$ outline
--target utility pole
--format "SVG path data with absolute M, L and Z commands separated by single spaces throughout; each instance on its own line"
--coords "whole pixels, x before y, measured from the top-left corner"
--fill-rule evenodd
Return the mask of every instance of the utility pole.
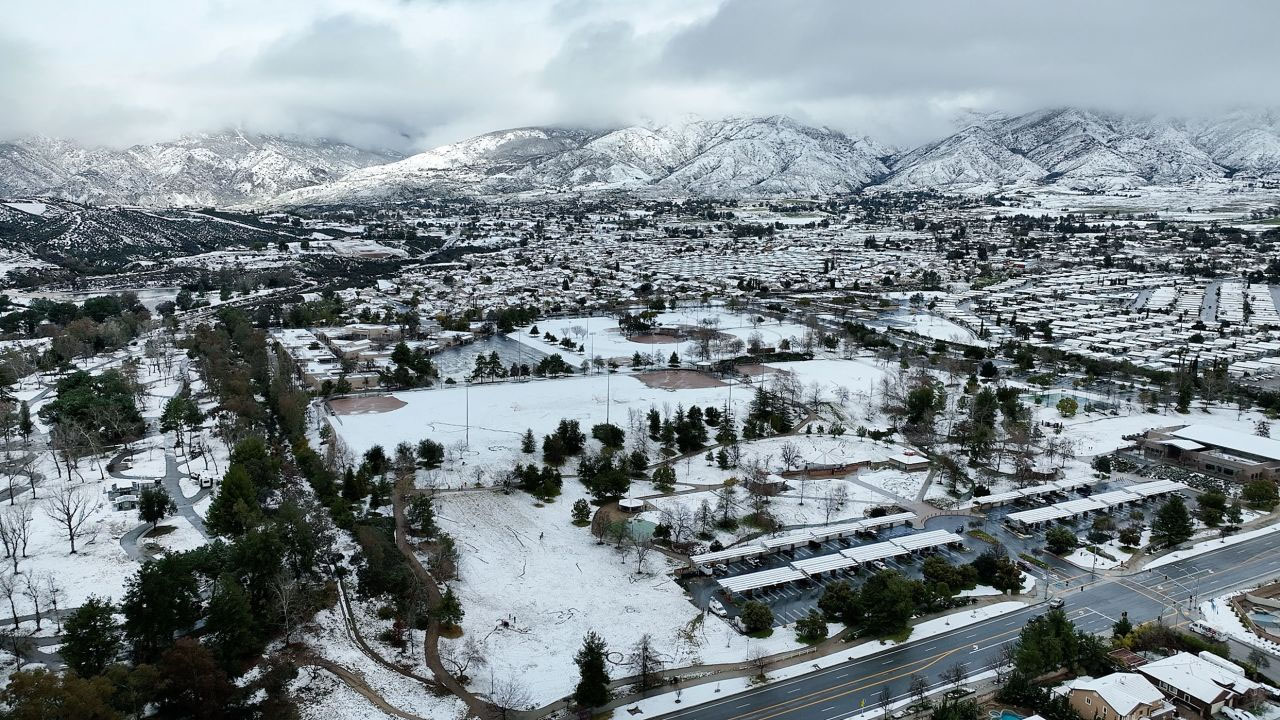
M 465 433 L 464 437 L 465 449 L 469 451 L 469 393 L 470 379 L 464 379 L 465 413 Z

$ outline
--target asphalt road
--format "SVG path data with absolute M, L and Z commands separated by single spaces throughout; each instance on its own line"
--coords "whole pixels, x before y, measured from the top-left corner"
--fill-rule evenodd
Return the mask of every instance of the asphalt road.
M 879 690 L 887 685 L 894 703 L 907 696 L 911 674 L 923 675 L 932 689 L 942 686 L 941 674 L 958 663 L 964 663 L 970 675 L 999 665 L 1000 645 L 1016 638 L 1024 622 L 1046 610 L 1042 602 L 1014 612 L 838 665 L 661 716 L 668 720 L 833 720 L 876 708 Z M 1135 624 L 1160 617 L 1173 625 L 1190 621 L 1190 608 L 1200 601 L 1280 574 L 1280 534 L 1270 534 L 1152 570 L 1122 577 L 1101 577 L 1095 580 L 1086 572 L 1051 587 L 1051 594 L 1065 598 L 1067 613 L 1077 626 L 1089 632 L 1105 632 L 1124 611 Z

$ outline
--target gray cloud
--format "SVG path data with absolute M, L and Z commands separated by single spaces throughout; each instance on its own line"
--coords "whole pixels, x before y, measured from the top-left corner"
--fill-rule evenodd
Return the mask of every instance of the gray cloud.
M 1272 75 L 1280 63 L 1280 50 L 1267 34 L 1280 18 L 1280 5 L 1257 0 L 1220 4 L 1175 0 L 1051 3 L 999 0 L 977 4 L 930 0 L 873 4 L 832 0 L 780 3 L 767 0 L 470 0 L 466 2 L 401 2 L 397 0 L 201 0 L 175 5 L 143 0 L 123 4 L 68 0 L 62 27 L 50 34 L 48 15 L 36 6 L 11 11 L 0 41 L 0 137 L 42 133 L 112 144 L 162 139 L 186 132 L 241 126 L 253 130 L 330 136 L 357 143 L 415 149 L 492 129 L 529 124 L 611 125 L 697 113 L 704 115 L 785 113 L 813 122 L 906 144 L 944 133 L 964 111 L 1015 110 L 1062 104 L 1195 115 L 1234 105 L 1280 105 Z

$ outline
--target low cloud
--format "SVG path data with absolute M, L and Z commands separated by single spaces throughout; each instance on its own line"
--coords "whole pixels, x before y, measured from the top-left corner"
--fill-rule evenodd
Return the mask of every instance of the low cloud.
M 389 0 L 281 0 L 265 8 L 247 0 L 211 0 L 173 5 L 141 0 L 121 5 L 69 0 L 56 33 L 40 7 L 11 10 L 0 36 L 0 136 L 65 135 L 90 143 L 125 144 L 235 126 L 257 131 L 327 136 L 364 145 L 414 150 L 492 129 L 533 124 L 606 126 L 669 119 L 682 115 L 789 114 L 808 122 L 906 145 L 939 136 L 971 112 L 1076 104 L 1123 111 L 1205 115 L 1234 105 L 1278 106 L 1280 93 L 1272 78 L 1280 53 L 1268 34 L 1280 18 L 1280 5 L 1256 0 L 1222 5 L 1183 1 L 1037 3 L 1003 0 L 973 4 L 932 0 L 878 4 L 823 0 L 787 4 L 761 0 L 609 2 L 598 0 L 483 0 L 428 2 Z

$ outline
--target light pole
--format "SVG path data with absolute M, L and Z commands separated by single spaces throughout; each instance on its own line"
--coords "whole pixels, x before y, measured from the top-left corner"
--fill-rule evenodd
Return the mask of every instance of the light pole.
M 469 451 L 469 393 L 470 379 L 464 378 L 465 416 L 465 426 L 464 445 L 465 449 Z

